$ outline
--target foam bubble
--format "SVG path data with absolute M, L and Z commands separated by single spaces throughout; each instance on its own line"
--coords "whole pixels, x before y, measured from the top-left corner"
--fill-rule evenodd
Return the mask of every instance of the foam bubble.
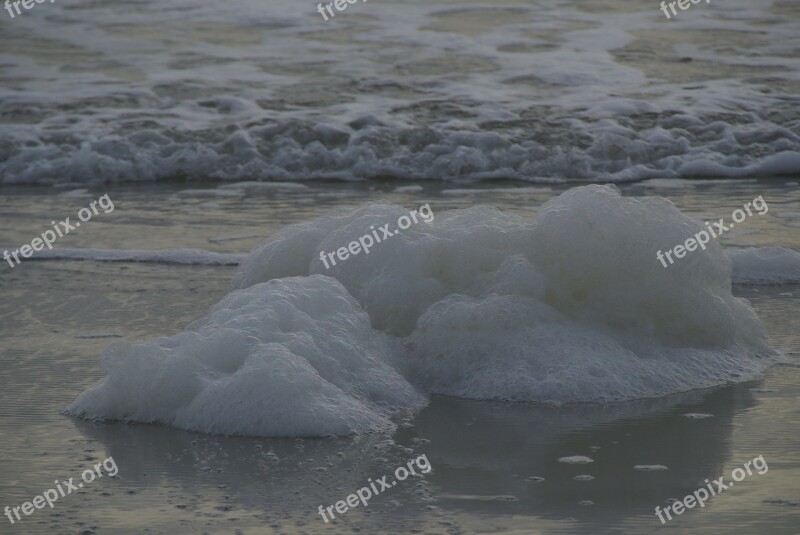
M 586 464 L 594 462 L 594 460 L 586 456 L 577 455 L 575 456 L 568 456 L 559 458 L 558 461 L 559 462 L 567 464 Z

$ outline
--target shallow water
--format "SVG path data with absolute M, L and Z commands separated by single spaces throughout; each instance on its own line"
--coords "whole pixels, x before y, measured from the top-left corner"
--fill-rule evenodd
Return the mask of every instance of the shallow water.
M 733 294 L 749 299 L 768 333 L 770 345 L 786 353 L 791 362 L 769 369 L 760 380 L 654 399 L 612 404 L 585 404 L 562 407 L 432 397 L 429 405 L 416 414 L 396 415 L 397 432 L 350 439 L 278 439 L 219 437 L 149 425 L 88 423 L 59 414 L 75 397 L 104 375 L 96 357 L 116 334 L 133 343 L 173 334 L 200 317 L 227 293 L 235 266 L 57 260 L 27 260 L 12 270 L 4 268 L 0 282 L 1 393 L 0 436 L 0 505 L 18 505 L 50 487 L 53 480 L 75 476 L 92 463 L 113 455 L 120 471 L 115 479 L 101 479 L 14 527 L 12 533 L 73 533 L 91 529 L 98 533 L 315 533 L 319 532 L 406 533 L 418 530 L 428 533 L 640 533 L 661 527 L 652 510 L 699 488 L 706 477 L 715 479 L 761 454 L 770 471 L 752 476 L 713 500 L 705 510 L 687 512 L 665 526 L 689 533 L 747 532 L 796 533 L 800 512 L 797 500 L 800 471 L 798 413 L 800 336 L 797 329 L 800 285 L 735 285 Z M 0 195 L 3 220 L 0 244 L 18 246 L 46 229 L 46 218 L 67 216 L 107 192 L 117 207 L 59 241 L 58 247 L 132 250 L 195 249 L 239 255 L 286 224 L 310 220 L 331 208 L 385 198 L 409 208 L 428 202 L 437 213 L 484 203 L 527 216 L 563 188 L 509 191 L 514 183 L 470 188 L 423 185 L 422 191 L 395 193 L 398 184 L 326 185 L 309 183 L 307 190 L 255 190 L 231 196 L 215 186 L 159 186 L 146 190 L 117 186 L 59 197 L 36 190 L 6 189 Z M 762 194 L 771 211 L 749 219 L 722 240 L 727 248 L 776 245 L 800 251 L 795 216 L 800 199 L 797 183 L 754 181 L 712 184 L 677 181 L 624 186 L 625 195 L 658 194 L 670 198 L 687 214 L 727 217 L 733 209 Z M 330 505 L 417 455 L 425 454 L 434 470 L 423 479 L 405 481 L 373 499 L 368 508 L 349 511 L 336 527 L 326 526 L 317 513 L 318 505 Z M 594 463 L 570 466 L 557 460 L 572 455 L 589 456 Z M 634 471 L 634 465 L 665 465 L 666 471 Z M 712 414 L 711 418 L 693 419 L 684 414 Z M 595 477 L 587 482 L 573 479 L 584 473 Z

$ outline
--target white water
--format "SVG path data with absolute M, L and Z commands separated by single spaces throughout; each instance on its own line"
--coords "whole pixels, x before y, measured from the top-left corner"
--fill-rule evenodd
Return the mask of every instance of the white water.
M 231 0 L 223 8 L 212 0 L 110 1 L 100 3 L 78 0 L 38 5 L 21 17 L 0 19 L 0 184 L 127 181 L 195 180 L 418 179 L 447 180 L 505 178 L 547 183 L 569 178 L 596 181 L 616 181 L 658 177 L 749 177 L 800 174 L 797 82 L 799 78 L 800 15 L 789 4 L 770 0 L 729 0 L 697 6 L 667 22 L 653 1 L 609 0 L 597 8 L 592 3 L 563 0 L 546 4 L 389 0 L 358 4 L 326 23 L 312 4 L 288 0 Z

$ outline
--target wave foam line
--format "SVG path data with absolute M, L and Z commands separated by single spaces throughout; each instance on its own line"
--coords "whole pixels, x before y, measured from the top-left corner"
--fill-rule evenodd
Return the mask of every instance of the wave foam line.
M 132 262 L 189 265 L 237 265 L 247 256 L 243 254 L 233 254 L 219 253 L 195 249 L 136 250 L 111 250 L 86 248 L 81 249 L 56 248 L 51 250 L 36 251 L 33 256 L 23 260 L 80 260 L 110 262 Z M 3 250 L 14 250 L 12 247 Z

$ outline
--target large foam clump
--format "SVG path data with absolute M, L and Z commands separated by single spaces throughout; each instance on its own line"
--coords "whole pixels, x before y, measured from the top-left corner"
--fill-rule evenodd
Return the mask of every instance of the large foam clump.
M 71 412 L 89 416 L 164 422 L 193 429 L 262 434 L 327 434 L 386 428 L 386 410 L 419 405 L 418 392 L 447 394 L 466 398 L 520 400 L 551 403 L 615 401 L 657 396 L 754 377 L 775 360 L 762 328 L 748 302 L 731 295 L 731 263 L 715 242 L 665 268 L 655 257 L 702 229 L 662 198 L 624 198 L 615 187 L 588 186 L 572 189 L 542 206 L 535 218 L 523 218 L 485 206 L 440 213 L 372 247 L 326 268 L 319 253 L 332 252 L 387 223 L 393 224 L 409 210 L 390 204 L 369 204 L 353 210 L 339 210 L 316 220 L 284 228 L 246 257 L 232 283 L 236 289 L 204 319 L 183 333 L 159 342 L 116 350 L 105 357 L 110 377 L 78 399 Z
M 543 205 L 535 218 L 524 218 L 483 206 L 437 214 L 432 224 L 420 223 L 374 247 L 369 254 L 356 255 L 327 269 L 318 256 L 320 251 L 333 251 L 357 238 L 371 226 L 394 221 L 408 210 L 389 204 L 367 205 L 285 229 L 254 251 L 241 266 L 233 285 L 240 288 L 279 276 L 325 274 L 338 279 L 369 313 L 374 328 L 402 337 L 406 351 L 399 360 L 402 371 L 420 390 L 478 399 L 494 398 L 549 402 L 606 401 L 650 397 L 753 377 L 771 361 L 762 327 L 748 303 L 731 295 L 731 262 L 715 242 L 664 268 L 655 253 L 668 250 L 702 229 L 697 222 L 681 214 L 675 206 L 663 198 L 625 198 L 614 187 L 589 186 L 572 189 Z
M 341 435 L 393 427 L 388 417 L 392 410 L 418 407 L 424 399 L 385 360 L 393 354 L 394 340 L 370 328 L 368 317 L 338 282 L 329 278 L 316 276 L 299 279 L 275 280 L 227 295 L 208 315 L 177 335 L 140 345 L 116 344 L 107 349 L 102 362 L 109 376 L 81 395 L 66 411 L 81 417 L 162 423 L 181 428 L 217 433 L 268 436 L 304 436 Z

